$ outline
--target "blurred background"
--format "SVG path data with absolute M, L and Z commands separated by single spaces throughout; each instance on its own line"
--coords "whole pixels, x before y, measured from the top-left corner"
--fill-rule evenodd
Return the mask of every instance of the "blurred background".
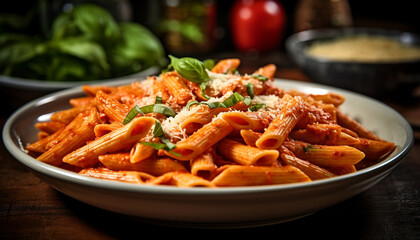
M 55 81 L 74 81 L 110 79 L 141 72 L 152 66 L 164 69 L 168 63 L 167 58 L 169 54 L 179 57 L 189 56 L 203 60 L 208 59 L 238 58 L 242 61 L 240 72 L 247 73 L 269 63 L 274 63 L 278 68 L 277 77 L 301 80 L 309 80 L 301 71 L 296 71 L 296 65 L 287 54 L 285 44 L 286 39 L 293 34 L 304 30 L 321 28 L 368 27 L 390 29 L 413 33 L 420 33 L 420 23 L 415 1 L 404 0 L 388 2 L 378 0 L 362 1 L 327 0 L 136 0 L 16 0 L 2 5 L 0 9 L 0 65 L 1 75 L 31 79 Z M 89 3 L 99 6 L 109 13 L 112 19 L 99 11 L 86 9 L 76 14 L 67 14 L 78 6 Z M 6 94 L 25 96 L 29 93 L 15 93 L 4 88 L 17 79 L 3 78 L 7 80 L 3 87 L 2 100 L 6 101 L 11 98 Z M 8 43 L 23 40 L 23 44 L 12 49 Z M 114 24 L 113 20 L 118 23 L 134 23 L 140 26 Z M 23 84 L 19 88 L 26 88 Z M 34 92 L 35 88 L 29 89 Z
M 146 27 L 159 37 L 164 46 L 167 53 L 182 56 L 208 57 L 217 54 L 229 54 L 233 56 L 240 47 L 240 43 L 235 43 L 235 36 L 239 35 L 246 26 L 241 26 L 240 15 L 234 9 L 235 3 L 238 11 L 238 4 L 246 5 L 250 0 L 133 0 L 43 0 L 39 1 L 29 0 L 14 0 L 0 8 L 0 14 L 18 14 L 32 19 L 29 23 L 30 32 L 47 34 L 47 30 L 58 15 L 69 8 L 72 4 L 89 3 L 95 3 L 105 8 L 114 16 L 117 21 L 133 21 L 141 24 Z M 272 37 L 281 31 L 281 36 L 274 47 L 268 46 L 264 54 L 244 47 L 240 50 L 250 50 L 247 56 L 255 58 L 265 54 L 270 51 L 284 51 L 284 40 L 294 32 L 310 28 L 352 26 L 389 28 L 413 32 L 420 32 L 416 1 L 403 0 L 390 2 L 386 2 L 378 0 L 362 1 L 322 0 L 280 0 L 280 17 L 284 22 L 284 26 L 280 25 L 271 33 Z M 264 9 L 258 8 L 252 15 L 256 19 L 260 18 Z M 270 42 L 266 40 L 256 47 L 262 48 Z M 273 23 L 260 21 L 260 26 L 272 24 Z M 246 23 L 246 19 L 241 22 Z M 313 24 L 305 24 L 309 22 Z

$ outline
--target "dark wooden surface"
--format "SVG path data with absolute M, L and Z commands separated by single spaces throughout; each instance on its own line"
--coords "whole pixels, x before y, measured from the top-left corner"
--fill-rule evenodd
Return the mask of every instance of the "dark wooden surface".
M 288 239 L 298 239 L 309 237 L 336 239 L 420 239 L 420 141 L 416 133 L 415 144 L 410 154 L 390 175 L 370 189 L 348 200 L 304 218 L 290 222 L 257 228 L 214 230 L 192 229 L 155 225 L 131 219 L 90 206 L 73 199 L 51 188 L 45 183 L 40 180 L 10 155 L 2 143 L 0 147 L 0 239 L 126 239 L 134 237 L 140 239 L 148 236 L 157 237 L 167 235 L 187 238 L 222 237 L 226 234 L 236 234 L 235 238 L 258 236 L 262 238 Z M 284 63 L 282 58 L 268 58 L 264 61 L 277 63 L 281 66 L 276 76 L 291 79 L 306 81 L 310 81 L 292 66 Z M 420 108 L 418 103 L 402 105 L 392 103 L 391 106 L 398 110 L 412 122 L 419 121 Z M 0 119 L 1 129 L 9 114 L 8 111 L 2 111 Z M 250 60 L 247 70 L 255 67 Z

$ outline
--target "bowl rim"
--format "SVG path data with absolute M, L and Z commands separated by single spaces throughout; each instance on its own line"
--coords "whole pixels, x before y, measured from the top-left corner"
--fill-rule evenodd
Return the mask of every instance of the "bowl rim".
M 388 29 L 369 27 L 345 27 L 341 28 L 323 28 L 306 30 L 294 33 L 287 38 L 285 42 L 286 49 L 292 58 L 296 58 L 295 54 L 300 54 L 313 61 L 316 61 L 322 63 L 331 63 L 347 65 L 383 66 L 387 67 L 388 66 L 406 64 L 420 64 L 420 58 L 398 61 L 385 61 L 377 62 L 361 61 L 339 60 L 322 57 L 317 57 L 307 54 L 305 51 L 308 42 L 312 42 L 346 36 L 359 36 L 368 35 L 388 37 L 392 36 L 392 39 L 410 38 L 415 39 L 417 44 L 409 44 L 412 46 L 420 47 L 420 34 L 392 29 Z M 344 34 L 341 36 L 337 36 L 337 34 Z
M 389 157 L 376 164 L 360 170 L 354 173 L 338 176 L 331 178 L 302 183 L 296 183 L 273 185 L 212 188 L 182 188 L 174 186 L 169 186 L 141 185 L 100 179 L 84 176 L 74 172 L 50 165 L 39 161 L 25 153 L 19 138 L 16 139 L 21 146 L 14 144 L 13 131 L 13 124 L 28 111 L 35 106 L 46 104 L 53 101 L 55 97 L 68 98 L 73 95 L 82 94 L 81 86 L 76 87 L 45 95 L 27 103 L 11 114 L 4 124 L 2 135 L 4 145 L 11 155 L 22 164 L 29 169 L 60 180 L 90 187 L 101 189 L 124 192 L 149 194 L 158 195 L 206 195 L 210 196 L 221 195 L 227 195 L 274 192 L 306 189 L 349 180 L 353 178 L 377 171 L 385 167 L 393 168 L 402 162 L 409 153 L 414 143 L 414 134 L 408 122 L 402 115 L 392 108 L 377 100 L 363 95 L 346 90 L 315 83 L 299 82 L 299 84 L 303 84 L 312 88 L 330 91 L 338 91 L 367 99 L 385 108 L 397 117 L 402 124 L 407 134 L 404 144 L 393 157 Z M 294 84 L 298 81 L 276 78 L 276 81 L 280 81 L 287 84 Z M 105 85 L 120 85 L 119 81 L 105 83 Z
M 32 91 L 48 91 L 61 90 L 74 87 L 81 85 L 101 84 L 106 82 L 110 82 L 119 81 L 122 83 L 129 81 L 134 78 L 143 78 L 157 73 L 160 68 L 156 67 L 150 67 L 139 72 L 125 76 L 107 79 L 102 79 L 86 81 L 51 81 L 35 79 L 29 79 L 11 76 L 4 75 L 0 75 L 0 86 L 4 86 L 19 89 L 29 89 Z

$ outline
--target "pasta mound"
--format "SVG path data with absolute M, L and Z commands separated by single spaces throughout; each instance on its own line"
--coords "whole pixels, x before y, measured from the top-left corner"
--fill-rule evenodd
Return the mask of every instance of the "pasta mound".
M 394 143 L 383 140 L 341 111 L 340 107 L 346 98 L 334 93 L 309 94 L 293 90 L 284 90 L 274 84 L 276 68 L 272 64 L 259 68 L 252 74 L 241 75 L 235 71 L 240 61 L 236 59 L 220 60 L 209 72 L 212 79 L 204 84 L 193 82 L 183 77 L 176 71 L 164 72 L 158 77 L 149 77 L 145 80 L 122 86 L 82 86 L 86 96 L 70 99 L 71 108 L 52 113 L 49 120 L 35 125 L 39 130 L 39 140 L 26 146 L 27 152 L 40 161 L 90 177 L 136 184 L 155 185 L 169 185 L 179 187 L 223 187 L 268 185 L 315 181 L 355 172 L 362 168 L 379 161 L 394 149 Z

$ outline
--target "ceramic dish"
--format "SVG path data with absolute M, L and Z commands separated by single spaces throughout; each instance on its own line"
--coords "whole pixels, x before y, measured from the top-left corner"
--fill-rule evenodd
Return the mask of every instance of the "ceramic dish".
M 312 44 L 322 42 L 354 36 L 372 36 L 389 38 L 405 45 L 420 46 L 420 36 L 413 33 L 399 31 L 386 29 L 368 28 L 336 28 L 332 29 L 326 28 L 303 31 L 292 35 L 286 40 L 286 48 L 289 55 L 294 61 L 305 73 L 310 78 L 319 83 L 354 91 L 377 98 L 389 98 L 395 95 L 408 96 L 416 86 L 420 85 L 420 59 L 392 62 L 361 62 L 338 60 L 334 60 L 318 57 L 309 56 L 306 51 Z
M 347 91 L 315 84 L 276 79 L 276 84 L 285 89 L 296 89 L 304 92 L 321 93 L 332 91 L 344 95 L 348 101 L 342 106 L 343 111 L 359 120 L 367 127 L 384 139 L 395 142 L 398 147 L 389 157 L 377 164 L 354 173 L 333 178 L 304 183 L 250 187 L 236 187 L 209 189 L 205 188 L 182 188 L 167 186 L 148 186 L 109 181 L 87 177 L 40 162 L 27 155 L 23 149 L 26 144 L 36 140 L 37 134 L 34 123 L 48 119 L 51 112 L 68 108 L 68 100 L 73 97 L 84 96 L 80 87 L 70 89 L 51 94 L 26 104 L 14 113 L 4 125 L 3 138 L 5 145 L 12 155 L 41 179 L 57 190 L 69 196 L 91 205 L 114 212 L 161 224 L 171 224 L 196 227 L 240 227 L 265 225 L 288 221 L 308 215 L 331 206 L 367 190 L 385 177 L 406 157 L 413 143 L 413 133 L 407 121 L 394 110 L 375 100 Z
M 46 94 L 70 88 L 86 84 L 95 84 L 107 82 L 120 82 L 122 85 L 126 82 L 136 78 L 141 79 L 158 73 L 159 69 L 158 67 L 152 67 L 131 75 L 118 78 L 87 81 L 59 82 L 30 79 L 17 78 L 15 77 L 0 75 L 0 92 L 3 96 L 4 101 L 8 101 L 8 104 L 14 109 L 20 106 L 29 101 L 42 96 Z

